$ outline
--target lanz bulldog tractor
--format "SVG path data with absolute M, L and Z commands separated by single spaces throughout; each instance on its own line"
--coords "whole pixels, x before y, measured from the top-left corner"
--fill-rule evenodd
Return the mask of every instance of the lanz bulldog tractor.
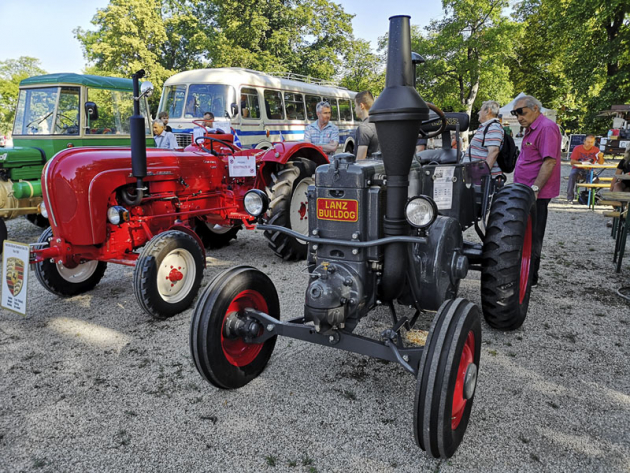
M 471 269 L 480 270 L 483 315 L 490 326 L 504 330 L 519 328 L 526 316 L 532 276 L 529 270 L 536 200 L 531 188 L 517 184 L 503 186 L 492 178 L 485 162 L 459 163 L 458 151 L 450 149 L 449 129 L 467 129 L 468 117 L 464 114 L 443 114 L 438 108 L 439 130 L 426 105 L 415 89 L 408 16 L 390 17 L 386 87 L 371 109 L 370 120 L 375 123 L 384 159 L 355 162 L 352 155 L 340 154 L 316 170 L 315 185 L 308 188 L 309 235 L 301 238 L 309 243 L 308 266 L 310 279 L 306 292 L 303 315 L 281 322 L 278 295 L 273 282 L 262 272 L 250 266 L 237 266 L 217 275 L 201 296 L 192 317 L 189 342 L 196 369 L 211 384 L 222 389 L 238 389 L 262 373 L 273 351 L 278 334 L 398 363 L 417 378 L 413 416 L 413 430 L 417 444 L 432 457 L 448 458 L 454 454 L 467 428 L 475 393 L 481 346 L 480 312 L 476 305 L 457 296 L 459 284 Z M 380 304 L 389 307 L 393 324 L 376 338 L 369 338 L 352 333 L 360 320 Z M 423 347 L 404 340 L 426 310 L 437 311 Z M 445 131 L 442 148 L 413 155 L 417 135 L 434 136 Z M 253 215 L 263 215 L 267 200 L 261 192 L 252 191 L 246 195 L 246 209 Z M 464 242 L 463 230 L 474 225 L 483 243 Z M 416 309 L 409 317 L 396 313 L 394 301 Z M 299 237 L 292 230 L 261 224 L 258 228 Z
M 317 165 L 327 163 L 328 159 L 318 148 L 308 143 L 278 144 L 271 150 L 241 150 L 234 146 L 230 134 L 207 134 L 184 151 L 145 149 L 144 122 L 137 109 L 139 94 L 138 78 L 143 76 L 141 71 L 134 76 L 135 115 L 131 119 L 131 148 L 113 148 L 109 149 L 77 148 L 61 151 L 45 166 L 42 176 L 43 203 L 41 212 L 51 223 L 31 252 L 37 278 L 47 290 L 61 296 L 71 296 L 91 290 L 102 279 L 108 262 L 134 266 L 133 288 L 138 302 L 145 311 L 156 318 L 168 318 L 188 308 L 199 289 L 206 262 L 205 249 L 226 245 L 243 226 L 251 228 L 254 218 L 245 212 L 243 200 L 247 191 L 256 189 L 267 194 L 273 203 L 267 213 L 269 221 L 302 234 L 307 234 L 306 193 Z M 285 259 L 303 259 L 306 255 L 307 243 L 287 234 L 269 230 L 266 234 L 274 251 Z

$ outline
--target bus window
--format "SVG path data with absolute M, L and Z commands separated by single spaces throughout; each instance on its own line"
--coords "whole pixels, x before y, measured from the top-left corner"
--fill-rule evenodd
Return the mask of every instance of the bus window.
M 284 114 L 282 100 L 282 96 L 281 92 L 272 90 L 265 90 L 264 95 L 265 105 L 268 119 L 284 119 Z
M 307 118 L 309 120 L 313 121 L 317 119 L 316 108 L 317 104 L 321 101 L 321 97 L 319 96 L 306 95 Z
M 334 121 L 338 121 L 339 119 L 337 101 L 337 100 L 338 99 L 325 97 L 321 100 L 329 102 L 331 106 L 331 120 Z
M 219 84 L 191 84 L 188 89 L 188 95 L 184 112 L 184 118 L 201 118 L 205 112 L 212 112 L 216 120 L 231 116 L 230 105 L 235 102 L 235 94 L 234 90 L 231 86 Z
M 260 110 L 259 106 L 258 93 L 256 89 L 250 88 L 241 88 L 241 110 L 242 118 L 256 119 L 260 119 Z
M 163 98 L 160 109 L 158 113 L 165 111 L 168 113 L 170 118 L 181 118 L 184 107 L 184 101 L 186 90 L 186 85 L 178 85 L 176 86 L 170 86 L 166 87 L 163 94 Z
M 287 115 L 288 120 L 305 120 L 305 111 L 304 102 L 302 94 L 294 93 L 285 93 L 284 100 L 285 98 L 285 104 Z
M 343 99 L 339 99 L 339 105 L 340 117 L 341 121 L 345 121 L 349 122 L 352 121 L 352 115 L 351 104 L 349 100 Z

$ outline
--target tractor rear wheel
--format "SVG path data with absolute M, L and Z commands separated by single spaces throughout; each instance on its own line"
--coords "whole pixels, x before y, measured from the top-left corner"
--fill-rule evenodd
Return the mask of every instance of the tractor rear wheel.
M 107 267 L 107 263 L 95 260 L 91 260 L 79 264 L 73 268 L 68 268 L 60 262 L 56 263 L 47 259 L 35 264 L 35 275 L 44 288 L 56 295 L 68 297 L 84 293 L 94 288 L 102 278 Z M 39 236 L 38 243 L 49 243 L 53 236 L 52 229 L 49 227 Z
M 481 327 L 479 311 L 476 305 L 462 298 L 445 301 L 436 314 L 429 332 L 419 367 L 414 403 L 414 435 L 417 444 L 433 458 L 449 458 L 454 454 L 462 440 L 467 427 L 474 398 L 480 359 L 481 337 Z
M 308 201 L 307 194 L 308 186 L 314 184 L 313 175 L 317 165 L 312 161 L 302 158 L 297 158 L 297 160 L 288 162 L 277 174 L 272 176 L 273 181 L 267 190 L 270 200 L 269 209 L 267 213 L 267 224 L 281 226 L 305 235 L 308 235 Z M 285 260 L 298 260 L 305 259 L 308 251 L 308 243 L 279 232 L 265 231 L 264 235 L 268 239 L 270 248 L 279 256 Z
M 237 238 L 237 234 L 241 228 L 241 225 L 227 226 L 209 223 L 202 220 L 198 220 L 194 230 L 200 238 L 205 248 L 212 249 L 218 249 L 227 246 L 231 240 Z
M 493 328 L 506 331 L 518 329 L 523 323 L 527 314 L 533 275 L 532 267 L 533 239 L 536 221 L 536 200 L 534 192 L 527 186 L 520 184 L 512 184 L 504 187 L 495 194 L 489 216 L 483 246 L 481 280 L 481 296 L 483 313 L 487 323 Z
M 226 333 L 226 325 L 236 318 L 244 319 L 243 309 L 254 308 L 279 320 L 280 308 L 277 292 L 273 283 L 263 272 L 248 266 L 237 266 L 223 272 L 216 277 L 204 292 L 194 311 L 191 322 L 189 343 L 193 360 L 198 371 L 210 384 L 222 389 L 233 389 L 240 388 L 254 379 L 264 370 L 274 349 L 277 337 L 275 336 L 262 343 L 249 343 L 242 337 Z M 264 329 L 261 325 L 257 334 L 260 335 Z
M 165 319 L 173 316 L 187 309 L 192 303 L 199 289 L 203 275 L 204 265 L 204 253 L 195 239 L 191 236 L 181 231 L 171 230 L 158 235 L 148 242 L 140 255 L 134 271 L 133 284 L 136 297 L 141 307 L 150 315 L 158 319 Z
M 29 214 L 25 215 L 25 217 L 28 221 L 37 226 L 41 228 L 46 228 L 50 226 L 48 219 L 39 214 Z

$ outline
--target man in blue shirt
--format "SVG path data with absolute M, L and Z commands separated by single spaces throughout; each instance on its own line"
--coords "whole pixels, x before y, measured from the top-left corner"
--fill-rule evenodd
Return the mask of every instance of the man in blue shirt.
M 339 143 L 339 130 L 334 124 L 330 123 L 331 115 L 331 105 L 327 102 L 323 101 L 318 103 L 316 107 L 317 121 L 305 127 L 304 141 L 321 147 L 323 152 L 330 156 L 336 151 Z
M 157 148 L 171 149 L 175 149 L 177 147 L 177 143 L 174 134 L 170 132 L 165 131 L 165 127 L 163 121 L 159 119 L 153 122 L 154 140 Z

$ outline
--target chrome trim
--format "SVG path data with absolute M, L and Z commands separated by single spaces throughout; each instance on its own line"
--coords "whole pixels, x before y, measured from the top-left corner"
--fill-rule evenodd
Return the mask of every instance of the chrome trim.
M 54 159 L 50 159 L 45 165 L 43 171 L 44 182 L 44 186 L 42 190 L 42 199 L 44 196 L 48 197 L 47 188 L 48 190 L 48 180 L 50 169 L 50 165 L 53 160 Z M 52 218 L 52 221 L 55 227 L 57 227 L 57 224 L 54 212 L 52 208 L 53 207 L 50 198 L 49 200 L 49 208 L 47 209 L 49 214 L 49 218 Z

